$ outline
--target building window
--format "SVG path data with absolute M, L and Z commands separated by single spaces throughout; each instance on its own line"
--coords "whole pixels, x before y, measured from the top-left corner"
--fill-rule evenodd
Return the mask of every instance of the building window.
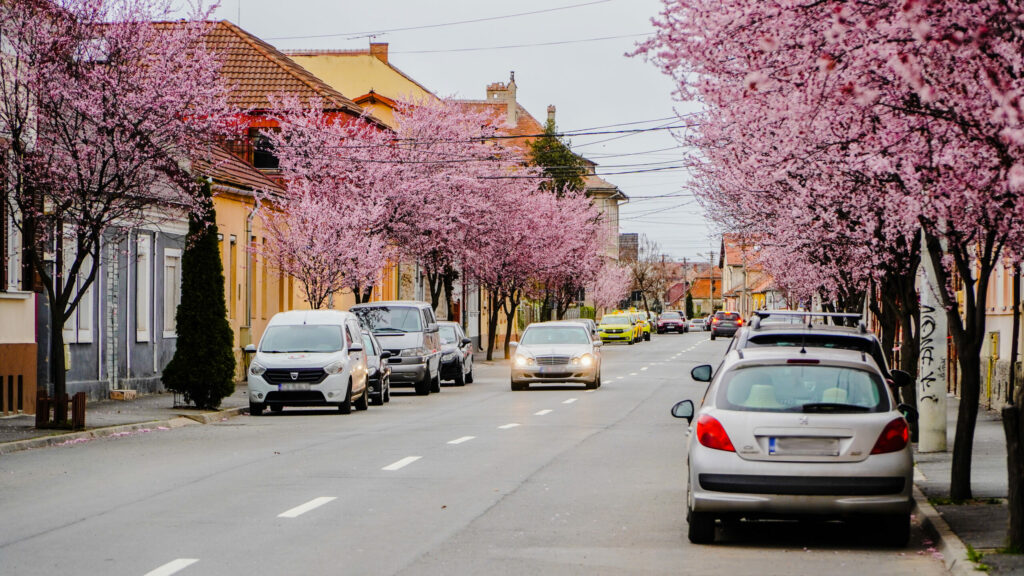
M 173 338 L 177 336 L 176 329 L 176 312 L 181 299 L 181 250 L 175 249 L 164 249 L 164 313 L 163 338 Z
M 148 235 L 138 235 L 136 242 L 135 273 L 136 285 L 135 295 L 136 303 L 135 325 L 137 342 L 148 342 L 150 338 L 150 324 L 152 304 L 152 237 Z
M 228 275 L 229 281 L 229 287 L 226 292 L 226 296 L 228 300 L 229 308 L 229 318 L 233 320 L 236 316 L 236 305 L 237 299 L 236 294 L 237 274 L 236 276 L 237 248 L 237 238 L 234 234 L 229 236 L 229 271 Z
M 274 152 L 274 147 L 272 141 L 264 133 L 265 129 L 250 128 L 249 133 L 249 137 L 253 147 L 253 166 L 258 169 L 275 170 L 279 168 L 279 161 Z
M 265 320 L 267 317 L 268 308 L 267 304 L 268 298 L 268 276 L 267 263 L 265 259 L 263 259 L 262 254 L 266 254 L 266 240 L 265 236 L 262 240 L 262 253 L 260 257 L 261 272 L 260 285 L 260 302 L 261 318 Z
M 21 291 L 22 268 L 21 257 L 22 249 L 21 234 L 14 214 L 5 200 L 0 207 L 0 252 L 0 289 L 7 291 Z
M 94 285 L 95 280 L 85 291 L 78 304 L 64 324 L 64 342 L 69 343 L 89 343 L 93 341 L 92 337 Z M 83 259 L 80 269 L 73 286 L 67 288 L 72 291 L 68 302 L 73 301 L 83 289 L 86 280 L 93 267 L 93 259 L 91 255 L 86 255 Z M 74 241 L 66 231 L 63 255 L 64 281 L 66 283 L 67 276 L 76 257 Z M 100 277 L 99 271 L 97 271 L 96 278 Z

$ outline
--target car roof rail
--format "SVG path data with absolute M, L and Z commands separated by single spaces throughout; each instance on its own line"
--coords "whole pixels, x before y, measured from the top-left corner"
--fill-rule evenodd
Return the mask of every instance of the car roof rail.
M 752 330 L 759 330 L 760 326 L 761 316 L 756 316 L 756 317 L 752 319 L 750 326 L 751 331 Z
M 859 323 L 858 328 L 863 327 L 861 332 L 866 332 L 866 327 L 862 320 L 862 314 L 858 313 L 811 312 L 797 311 L 779 311 L 759 310 L 754 313 L 759 319 L 768 318 L 772 316 L 783 317 L 798 317 L 807 319 L 807 328 L 813 328 L 813 318 L 836 319 L 845 319 L 857 321 Z

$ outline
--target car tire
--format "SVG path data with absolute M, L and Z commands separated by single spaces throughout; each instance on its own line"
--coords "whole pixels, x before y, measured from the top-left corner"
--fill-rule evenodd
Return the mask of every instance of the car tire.
M 357 411 L 364 411 L 368 409 L 369 401 L 368 388 L 364 386 L 364 390 L 359 399 L 353 403 Z
M 441 390 L 441 381 L 440 372 L 438 372 L 437 376 L 431 380 L 430 389 L 431 393 L 439 393 Z
M 526 384 L 518 383 L 513 380 L 512 382 L 511 380 L 511 390 L 514 391 L 522 391 L 527 389 L 528 388 L 528 384 Z
M 716 339 L 716 335 L 714 331 L 712 331 L 710 336 L 710 340 L 714 341 Z
M 262 403 L 250 402 L 249 405 L 249 414 L 252 416 L 261 416 L 266 405 Z
M 632 338 L 628 341 L 628 345 L 633 345 L 635 343 L 635 339 L 632 339 Z
M 651 334 L 652 333 L 648 332 L 646 333 L 645 333 L 643 338 L 645 342 L 646 341 L 650 341 L 651 339 Z
M 470 364 L 470 369 L 465 378 L 466 383 L 473 383 L 474 381 L 473 370 L 472 360 Z
M 424 396 L 429 395 L 431 387 L 432 381 L 428 374 L 424 379 L 420 381 L 415 384 L 415 392 L 417 395 Z
M 388 376 L 385 380 L 386 383 L 382 386 L 382 398 L 384 403 L 390 402 L 390 380 Z
M 350 414 L 352 407 L 352 388 L 351 381 L 349 381 L 345 395 L 343 401 L 338 405 L 338 409 L 339 413 L 344 414 Z
M 586 389 L 591 390 L 595 390 L 601 386 L 601 382 L 600 373 L 598 373 L 592 382 L 586 384 Z
M 384 402 L 383 397 L 383 391 L 382 391 L 374 395 L 370 396 L 370 404 L 377 406 L 381 406 Z
M 688 538 L 691 543 L 698 544 L 710 544 L 714 543 L 715 535 L 715 518 L 709 514 L 704 512 L 695 512 L 689 509 L 687 514 L 688 518 Z
M 465 386 L 466 382 L 466 376 L 464 372 L 464 366 L 460 363 L 456 372 L 456 376 L 454 380 L 454 386 Z

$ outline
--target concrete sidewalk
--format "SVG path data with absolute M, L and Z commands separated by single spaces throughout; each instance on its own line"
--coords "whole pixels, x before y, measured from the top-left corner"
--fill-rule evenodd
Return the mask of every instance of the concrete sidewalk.
M 246 385 L 239 384 L 231 396 L 224 398 L 218 411 L 205 411 L 187 407 L 174 407 L 174 394 L 168 393 L 141 396 L 128 401 L 110 400 L 88 403 L 86 409 L 86 429 L 82 431 L 39 430 L 35 428 L 35 418 L 32 414 L 0 418 L 0 455 L 23 450 L 141 431 L 165 428 L 175 428 L 191 424 L 205 424 L 236 416 L 248 410 L 248 391 Z
M 1008 522 L 1008 485 L 1005 438 L 999 414 L 983 409 L 979 410 L 974 442 L 971 472 L 974 500 L 968 503 L 953 503 L 949 499 L 953 444 L 959 403 L 958 398 L 950 396 L 947 401 L 947 452 L 922 454 L 915 452 L 915 475 L 917 510 L 927 531 L 933 534 L 935 548 L 943 554 L 943 559 L 950 571 L 956 574 L 976 574 L 985 567 L 972 563 L 968 558 L 968 545 L 982 555 L 980 564 L 988 567 L 989 574 L 1024 574 L 1024 555 L 1003 554 L 998 551 L 1005 547 Z

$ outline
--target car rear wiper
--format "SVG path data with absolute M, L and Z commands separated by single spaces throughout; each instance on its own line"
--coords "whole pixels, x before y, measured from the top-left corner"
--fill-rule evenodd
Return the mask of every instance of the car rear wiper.
M 811 403 L 802 405 L 802 411 L 806 413 L 821 412 L 869 412 L 871 409 L 865 406 L 841 403 Z

